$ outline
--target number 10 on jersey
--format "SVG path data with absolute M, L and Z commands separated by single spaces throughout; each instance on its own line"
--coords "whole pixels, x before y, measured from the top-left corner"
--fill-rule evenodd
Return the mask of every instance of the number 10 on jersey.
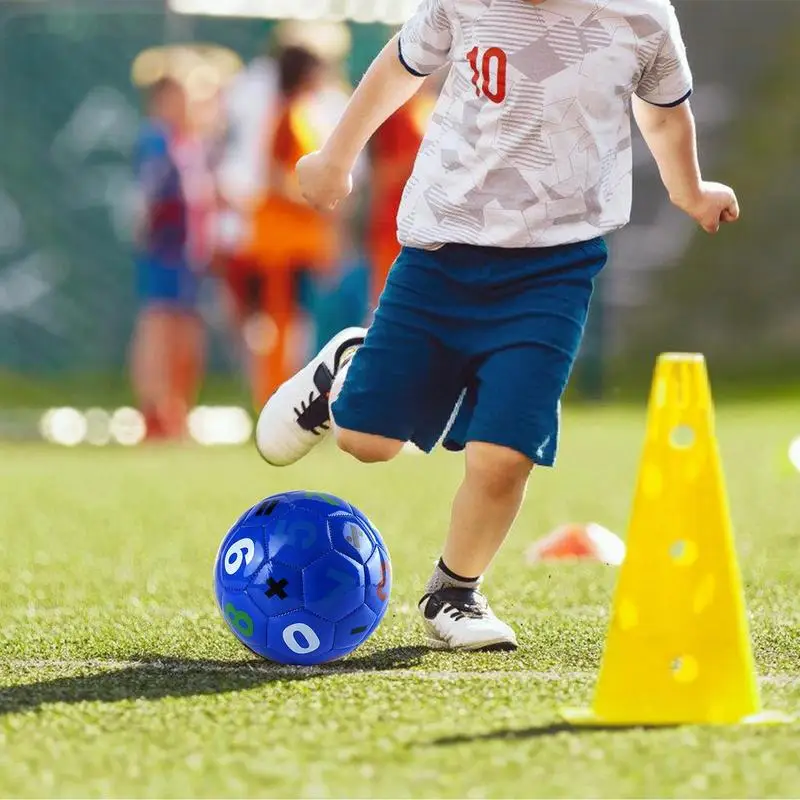
M 492 47 L 482 50 L 475 45 L 467 54 L 467 60 L 473 71 L 472 83 L 478 97 L 482 94 L 492 102 L 500 104 L 506 98 L 507 55 L 503 50 L 497 47 Z

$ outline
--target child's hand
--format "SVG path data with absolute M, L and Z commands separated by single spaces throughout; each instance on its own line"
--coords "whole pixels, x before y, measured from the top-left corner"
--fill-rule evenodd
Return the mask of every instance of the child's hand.
M 318 151 L 300 158 L 296 166 L 296 173 L 299 183 L 300 192 L 308 203 L 317 210 L 324 211 L 332 210 L 351 193 L 353 185 L 352 177 L 350 173 L 331 162 L 324 152 Z
M 690 199 L 674 198 L 675 205 L 689 215 L 708 233 L 717 233 L 722 223 L 734 222 L 739 219 L 740 214 L 738 201 L 734 192 L 731 188 L 720 183 L 708 182 L 702 182 L 698 193 Z

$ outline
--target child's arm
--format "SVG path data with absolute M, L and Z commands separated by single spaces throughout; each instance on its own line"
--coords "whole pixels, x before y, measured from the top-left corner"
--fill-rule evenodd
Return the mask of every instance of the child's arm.
M 692 76 L 678 20 L 673 7 L 670 3 L 666 9 L 662 38 L 654 55 L 643 71 L 632 99 L 634 116 L 645 140 L 656 161 L 665 187 L 672 202 L 694 219 L 709 233 L 717 232 L 721 223 L 735 221 L 740 214 L 734 190 L 724 185 L 702 181 L 698 160 L 694 119 L 688 99 L 692 92 Z
M 688 101 L 673 107 L 663 107 L 652 104 L 633 96 L 633 110 L 637 124 L 658 166 L 662 180 L 672 202 L 695 220 L 709 233 L 717 233 L 722 222 L 733 222 L 739 218 L 739 208 L 736 196 L 732 189 L 721 184 L 702 181 L 698 160 L 694 119 Z
M 353 94 L 341 119 L 322 150 L 304 157 L 297 163 L 297 174 L 303 195 L 312 206 L 320 210 L 331 210 L 352 191 L 352 170 L 359 155 L 373 134 L 392 114 L 412 97 L 424 82 L 424 77 L 412 73 L 399 61 L 398 36 L 394 36 L 374 61 Z
M 417 92 L 426 77 L 450 62 L 454 45 L 452 0 L 421 0 L 417 11 L 406 23 L 398 35 L 392 38 L 375 60 L 352 96 L 342 118 L 328 141 L 319 152 L 311 154 L 298 162 L 297 173 L 302 193 L 310 204 L 319 210 L 330 210 L 352 191 L 351 172 L 360 153 L 376 130 Z

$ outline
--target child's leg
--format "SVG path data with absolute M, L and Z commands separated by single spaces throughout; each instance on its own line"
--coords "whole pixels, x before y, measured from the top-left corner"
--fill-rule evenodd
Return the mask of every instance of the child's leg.
M 203 375 L 205 342 L 203 324 L 197 313 L 183 312 L 176 317 L 176 346 L 174 354 L 173 375 L 173 395 L 176 404 L 180 409 L 181 420 L 180 425 L 181 432 L 185 431 L 188 413 L 197 400 Z
M 162 352 L 162 362 L 159 368 L 164 372 L 161 381 L 163 385 L 162 396 L 157 408 L 161 431 L 164 438 L 175 440 L 183 439 L 186 434 L 188 410 L 182 391 L 183 336 L 182 325 L 183 312 L 175 308 L 170 308 L 165 314 L 162 340 L 160 344 Z
M 264 295 L 265 306 L 262 313 L 274 323 L 275 340 L 272 347 L 257 356 L 254 398 L 256 407 L 264 404 L 280 385 L 291 376 L 289 345 L 291 329 L 297 316 L 294 276 L 289 270 L 275 269 L 269 274 Z
M 514 631 L 496 618 L 478 589 L 481 578 L 502 543 L 520 507 L 531 465 L 552 466 L 556 455 L 560 417 L 560 400 L 572 369 L 584 329 L 594 277 L 604 265 L 607 253 L 604 241 L 597 239 L 585 243 L 535 251 L 473 253 L 488 265 L 486 281 L 473 280 L 471 310 L 473 338 L 467 345 L 475 370 L 469 377 L 465 398 L 443 444 L 449 449 L 467 448 L 467 473 L 454 503 L 451 527 L 440 561 L 419 604 L 433 643 L 443 647 L 467 649 L 515 645 Z
M 441 558 L 427 584 L 420 605 L 427 629 L 429 644 L 433 647 L 472 650 L 494 649 L 509 650 L 516 648 L 516 638 L 512 629 L 495 616 L 479 589 L 482 577 L 503 543 L 520 509 L 533 463 L 531 459 L 511 448 L 472 440 L 466 445 L 465 476 L 453 502 L 450 527 Z
M 234 270 L 231 265 L 220 283 L 219 288 L 233 357 L 254 398 L 254 358 L 252 349 L 246 335 L 248 322 L 254 314 L 254 308 L 260 308 L 261 277 L 252 266 L 247 272 L 243 268 Z M 258 408 L 255 401 L 254 408 Z
M 429 644 L 434 647 L 471 650 L 486 649 L 514 649 L 517 641 L 513 630 L 495 616 L 479 589 L 483 575 L 506 538 L 522 504 L 528 479 L 533 463 L 531 459 L 508 447 L 477 441 L 471 441 L 466 445 L 465 476 L 453 502 L 450 526 L 442 556 L 427 584 L 420 606 L 426 624 Z
M 460 576 L 477 577 L 483 575 L 502 544 L 512 525 L 522 504 L 529 475 L 533 465 L 529 458 L 507 447 L 472 441 L 466 445 L 465 476 L 453 502 L 450 527 L 442 556 L 443 561 L 450 571 Z
M 445 440 L 446 447 L 466 446 L 466 475 L 454 501 L 451 524 L 440 561 L 427 584 L 420 605 L 431 645 L 451 649 L 514 649 L 517 637 L 509 626 L 495 616 L 479 589 L 482 576 L 499 550 L 518 513 L 533 464 L 552 466 L 558 441 L 559 401 L 572 362 L 568 354 L 554 348 L 535 346 L 504 348 L 484 358 L 476 373 L 475 390 L 465 401 Z
M 441 303 L 445 280 L 439 271 L 428 268 L 434 257 L 415 251 L 402 251 L 368 333 L 362 328 L 346 329 L 329 341 L 311 363 L 281 386 L 262 409 L 256 429 L 256 444 L 263 458 L 273 465 L 292 464 L 307 454 L 334 425 L 339 448 L 366 462 L 386 461 L 396 455 L 406 441 L 412 441 L 424 450 L 430 450 L 441 436 L 464 384 L 465 360 L 457 349 L 443 345 L 439 317 L 420 308 L 420 298 L 429 297 L 436 308 Z
M 363 463 L 376 463 L 389 461 L 399 454 L 405 444 L 403 440 L 341 428 L 336 423 L 335 416 L 331 412 L 331 423 L 337 445 L 343 452 L 347 453 Z M 338 397 L 348 373 L 353 352 L 346 356 L 340 369 L 335 376 L 329 396 L 329 403 L 332 404 Z
M 157 437 L 166 434 L 163 424 L 163 413 L 169 403 L 170 387 L 168 358 L 169 326 L 169 310 L 151 306 L 142 310 L 137 320 L 131 347 L 131 383 L 140 409 L 146 420 L 148 436 Z
M 403 441 L 371 434 L 367 434 L 346 429 L 337 429 L 335 437 L 338 448 L 363 463 L 376 463 L 387 462 L 399 454 L 405 444 Z

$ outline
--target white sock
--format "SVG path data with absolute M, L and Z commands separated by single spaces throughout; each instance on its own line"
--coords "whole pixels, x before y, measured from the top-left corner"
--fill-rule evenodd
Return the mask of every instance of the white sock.
M 482 581 L 482 576 L 472 577 L 464 577 L 453 572 L 445 565 L 444 560 L 440 558 L 425 588 L 425 593 L 429 594 L 441 589 L 452 588 L 457 588 L 478 589 Z

